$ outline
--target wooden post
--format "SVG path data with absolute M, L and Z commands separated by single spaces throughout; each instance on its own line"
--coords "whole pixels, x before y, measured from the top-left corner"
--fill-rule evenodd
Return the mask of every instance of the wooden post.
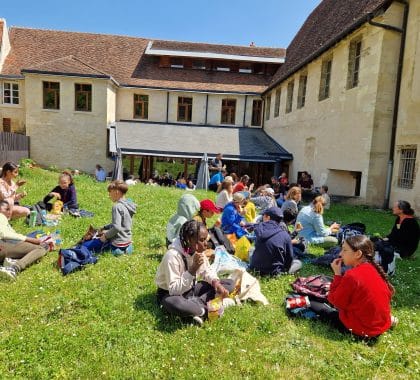
M 184 158 L 184 178 L 187 179 L 188 175 L 188 159 L 186 158 Z
M 134 158 L 136 158 L 132 155 L 130 155 L 130 175 L 134 175 Z

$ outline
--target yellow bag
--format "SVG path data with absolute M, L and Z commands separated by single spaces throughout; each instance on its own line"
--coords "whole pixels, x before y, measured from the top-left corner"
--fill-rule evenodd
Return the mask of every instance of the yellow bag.
M 250 242 L 246 236 L 242 236 L 236 243 L 235 248 L 235 256 L 242 260 L 243 261 L 248 261 L 249 259 L 249 250 L 251 246 Z

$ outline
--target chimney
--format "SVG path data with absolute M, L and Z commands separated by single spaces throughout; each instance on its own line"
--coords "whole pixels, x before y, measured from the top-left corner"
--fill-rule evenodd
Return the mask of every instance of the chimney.
M 0 18 L 0 72 L 1 72 L 4 62 L 10 50 L 10 44 L 8 31 L 7 27 L 6 20 Z

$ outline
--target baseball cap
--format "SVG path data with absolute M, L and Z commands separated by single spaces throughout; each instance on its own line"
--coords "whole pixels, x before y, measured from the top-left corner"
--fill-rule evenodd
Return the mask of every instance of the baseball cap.
M 200 201 L 200 206 L 201 210 L 211 211 L 212 212 L 217 213 L 217 214 L 221 212 L 219 208 L 215 205 L 213 201 L 209 199 L 205 199 L 205 200 Z
M 233 202 L 238 203 L 242 203 L 245 199 L 244 195 L 240 192 L 237 192 L 233 194 Z
M 267 209 L 266 209 L 263 214 L 271 217 L 269 218 L 277 222 L 279 222 L 283 219 L 283 215 L 280 208 L 278 207 L 272 207 Z

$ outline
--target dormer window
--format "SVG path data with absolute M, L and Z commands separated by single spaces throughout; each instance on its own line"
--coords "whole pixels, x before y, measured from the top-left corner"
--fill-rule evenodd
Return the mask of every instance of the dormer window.
M 204 70 L 206 69 L 206 64 L 204 60 L 198 60 L 194 59 L 192 62 L 192 67 L 193 69 Z
M 173 68 L 184 68 L 183 60 L 182 58 L 172 57 L 171 56 L 170 63 L 170 67 Z
M 241 62 L 239 66 L 239 72 L 242 73 L 248 73 L 248 74 L 252 73 L 252 64 L 247 62 Z

